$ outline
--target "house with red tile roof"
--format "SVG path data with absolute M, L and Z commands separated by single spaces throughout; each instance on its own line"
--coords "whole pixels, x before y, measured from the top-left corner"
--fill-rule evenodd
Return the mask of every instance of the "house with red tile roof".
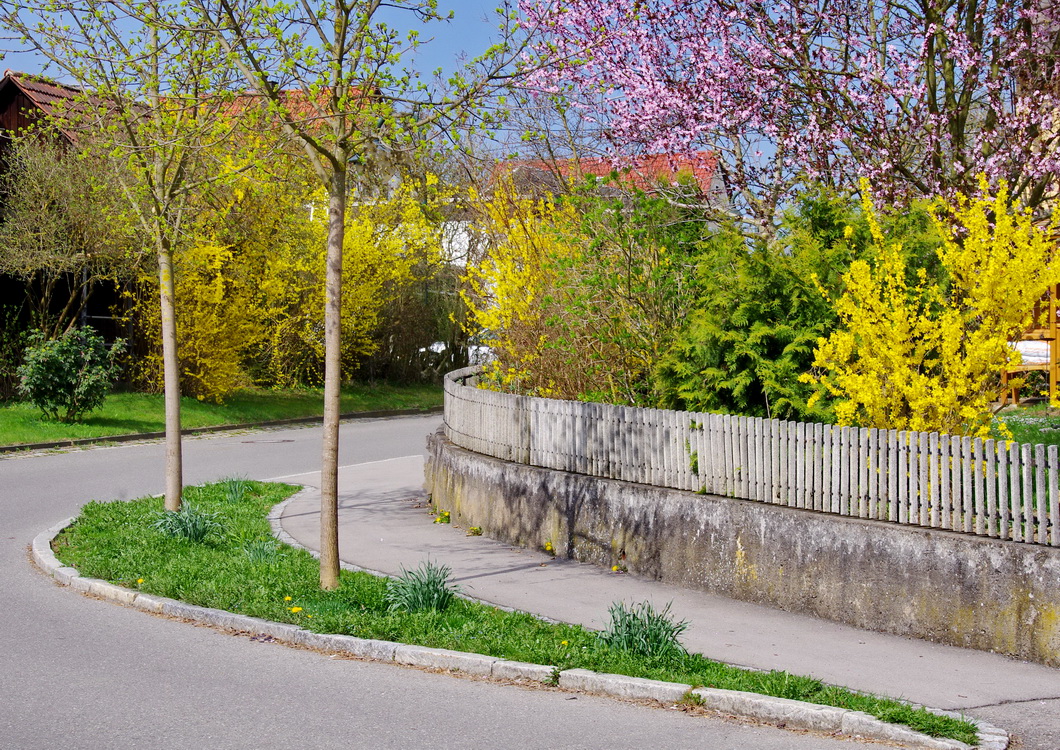
M 80 89 L 53 81 L 46 78 L 6 70 L 0 82 L 0 157 L 10 142 L 12 134 L 26 131 L 46 118 L 60 113 L 83 109 L 83 95 Z M 60 129 L 59 137 L 68 143 L 73 143 L 73 134 Z
M 614 178 L 613 182 L 601 188 L 604 193 L 617 195 L 633 190 L 640 190 L 650 194 L 676 189 L 695 192 L 709 203 L 718 206 L 728 205 L 728 192 L 722 175 L 718 167 L 718 156 L 712 152 L 703 151 L 685 155 L 649 154 L 632 157 L 620 162 L 604 157 L 582 157 L 552 161 L 536 160 L 509 160 L 499 164 L 495 174 L 509 174 L 518 189 L 530 192 L 560 192 L 568 185 L 581 182 L 585 177 Z

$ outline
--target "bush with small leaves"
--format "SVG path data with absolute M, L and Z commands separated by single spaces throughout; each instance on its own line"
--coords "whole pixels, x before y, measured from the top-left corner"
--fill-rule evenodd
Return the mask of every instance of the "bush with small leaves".
M 687 629 L 688 621 L 674 622 L 670 615 L 670 603 L 661 610 L 655 610 L 648 601 L 630 605 L 620 602 L 614 602 L 609 609 L 611 621 L 607 629 L 599 633 L 600 640 L 609 647 L 642 657 L 652 659 L 681 656 L 687 653 L 679 641 L 679 636 Z
M 102 405 L 117 373 L 116 359 L 124 347 L 123 341 L 116 341 L 109 351 L 103 339 L 89 327 L 69 330 L 57 339 L 46 340 L 40 332 L 31 335 L 24 362 L 18 369 L 20 393 L 49 417 L 65 422 L 76 422 L 86 413 Z
M 410 571 L 402 567 L 400 576 L 387 582 L 385 597 L 391 611 L 401 611 L 414 612 L 426 610 L 442 611 L 447 608 L 460 588 L 448 583 L 451 570 L 448 566 L 435 564 L 428 560 L 422 563 L 416 570 Z
M 178 511 L 163 511 L 157 514 L 153 527 L 157 530 L 169 537 L 185 539 L 194 542 L 202 542 L 212 533 L 218 535 L 223 534 L 223 527 L 218 519 L 220 514 L 199 510 L 186 500 Z

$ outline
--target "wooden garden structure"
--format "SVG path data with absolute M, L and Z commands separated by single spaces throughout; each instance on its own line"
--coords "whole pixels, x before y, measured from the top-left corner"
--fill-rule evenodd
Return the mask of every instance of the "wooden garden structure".
M 1060 285 L 1054 285 L 1034 306 L 1031 325 L 1023 335 L 1021 341 L 1045 342 L 1048 346 L 1048 355 L 1045 361 L 1030 361 L 1007 368 L 1002 374 L 1002 382 L 1003 388 L 1000 399 L 1002 406 L 1011 398 L 1012 402 L 1018 404 L 1020 385 L 1012 382 L 1021 379 L 1025 373 L 1037 371 L 1046 372 L 1049 382 L 1049 392 L 1050 402 L 1055 402 L 1058 395 L 1058 381 L 1060 381 L 1060 335 L 1058 335 L 1058 303 L 1060 303 Z

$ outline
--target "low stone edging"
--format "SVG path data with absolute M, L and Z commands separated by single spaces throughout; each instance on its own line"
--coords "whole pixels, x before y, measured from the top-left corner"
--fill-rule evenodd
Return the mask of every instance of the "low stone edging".
M 102 580 L 84 577 L 75 568 L 61 565 L 50 546 L 53 539 L 76 519 L 70 518 L 38 534 L 32 542 L 32 559 L 44 572 L 71 589 L 143 611 L 184 619 L 215 627 L 264 635 L 285 644 L 352 655 L 359 658 L 425 668 L 448 670 L 495 679 L 555 682 L 562 689 L 628 699 L 651 700 L 668 705 L 695 695 L 705 709 L 791 728 L 887 742 L 898 742 L 907 747 L 929 750 L 967 750 L 970 746 L 957 740 L 934 738 L 902 726 L 886 723 L 866 713 L 750 693 L 692 686 L 580 669 L 558 671 L 552 666 L 516 662 L 491 656 L 341 635 L 315 633 L 293 625 L 189 604 L 128 589 Z M 1006 750 L 1009 740 L 1006 731 L 964 716 L 978 727 L 980 749 Z M 268 518 L 275 532 L 286 544 L 295 541 L 279 527 L 279 517 L 290 498 L 274 507 Z M 940 714 L 955 715 L 951 712 L 928 709 Z

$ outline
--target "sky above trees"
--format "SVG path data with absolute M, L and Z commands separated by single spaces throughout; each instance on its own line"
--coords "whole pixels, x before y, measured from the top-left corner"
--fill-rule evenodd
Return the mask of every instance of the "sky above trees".
M 440 66 L 445 72 L 452 72 L 460 66 L 460 57 L 466 53 L 469 57 L 480 53 L 498 38 L 494 9 L 498 6 L 496 0 L 439 0 L 439 11 L 445 13 L 453 10 L 454 18 L 445 25 L 440 24 L 433 26 L 431 35 L 423 40 L 432 39 L 429 43 L 423 44 L 409 59 L 409 65 L 426 77 Z M 8 41 L 0 45 L 4 50 L 0 64 L 4 68 L 32 74 L 45 73 L 59 80 L 66 80 L 61 70 L 45 69 L 46 60 L 29 49 L 19 48 L 16 42 Z M 398 13 L 397 23 L 408 23 Z

